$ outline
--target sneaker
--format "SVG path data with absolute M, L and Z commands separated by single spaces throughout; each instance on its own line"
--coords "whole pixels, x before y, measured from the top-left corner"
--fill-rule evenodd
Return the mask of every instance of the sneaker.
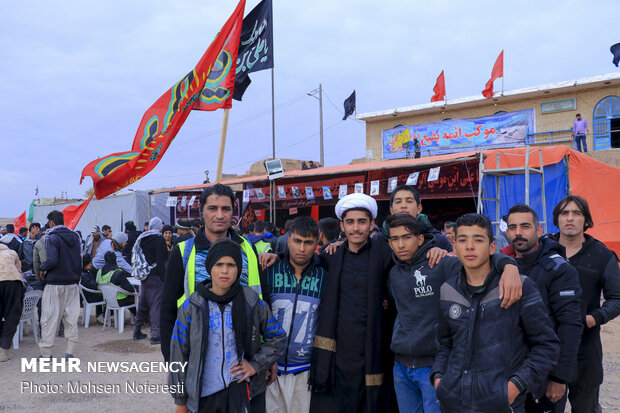
M 138 333 L 134 333 L 133 338 L 134 341 L 141 340 L 147 338 L 147 336 L 146 334 L 141 332 L 141 331 L 136 332 Z
M 159 345 L 161 343 L 161 339 L 158 337 L 154 337 L 156 338 L 151 338 L 150 340 L 150 344 L 153 345 Z
M 8 349 L 4 349 L 0 348 L 0 362 L 5 362 L 9 360 L 10 358 Z
M 105 315 L 101 314 L 95 318 L 98 323 L 103 325 L 104 323 L 104 316 Z
M 72 354 L 68 353 L 66 353 L 64 357 L 64 359 L 69 359 L 74 358 L 76 357 Z

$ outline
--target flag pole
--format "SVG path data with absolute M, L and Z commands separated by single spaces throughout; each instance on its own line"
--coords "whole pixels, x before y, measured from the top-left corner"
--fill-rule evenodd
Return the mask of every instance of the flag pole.
M 222 178 L 222 171 L 224 154 L 226 138 L 228 124 L 229 114 L 229 108 L 225 108 L 224 111 L 221 139 L 219 151 L 217 170 L 216 179 L 216 183 L 220 183 Z
M 271 87 L 272 119 L 272 158 L 276 160 L 275 137 L 275 108 L 274 77 L 274 69 L 272 66 L 271 71 Z M 276 225 L 276 213 L 275 184 L 275 180 L 270 183 L 270 222 Z

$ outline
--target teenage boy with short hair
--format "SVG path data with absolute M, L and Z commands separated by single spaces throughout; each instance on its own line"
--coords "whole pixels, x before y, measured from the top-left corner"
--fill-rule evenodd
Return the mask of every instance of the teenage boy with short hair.
M 169 374 L 176 406 L 176 412 L 249 412 L 251 398 L 265 391 L 266 372 L 283 354 L 286 335 L 278 321 L 252 288 L 241 286 L 240 279 L 243 263 L 240 245 L 226 238 L 222 238 L 212 244 L 204 264 L 211 277 L 197 285 L 196 289 L 179 309 L 178 316 L 173 329 L 170 347 L 170 361 L 184 363 L 185 370 Z
M 266 393 L 266 401 L 267 411 L 273 413 L 301 413 L 309 411 L 311 395 L 308 385 L 313 342 L 317 326 L 318 316 L 327 276 L 327 270 L 322 267 L 320 258 L 315 252 L 319 236 L 319 225 L 310 217 L 301 216 L 291 222 L 287 242 L 288 248 L 283 259 L 267 269 L 268 300 L 273 313 L 287 333 L 286 348 L 284 354 L 273 367 L 271 382 Z
M 389 272 L 389 290 L 395 302 L 398 313 L 392 335 L 391 350 L 395 353 L 394 374 L 394 386 L 400 410 L 427 413 L 440 411 L 440 406 L 430 379 L 431 367 L 438 350 L 437 333 L 437 325 L 439 321 L 439 295 L 441 286 L 447 278 L 458 272 L 462 265 L 456 257 L 445 257 L 437 264 L 431 268 L 426 254 L 435 244 L 432 234 L 424 234 L 419 223 L 413 216 L 406 214 L 388 216 L 387 224 L 389 231 L 389 244 L 393 252 L 394 265 Z M 520 285 L 520 277 L 514 260 L 501 254 L 493 255 L 493 261 L 500 270 L 506 270 L 505 279 L 514 278 L 513 282 Z
M 439 350 L 432 368 L 431 376 L 443 413 L 458 412 L 524 412 L 525 394 L 546 378 L 559 356 L 559 342 L 535 283 L 527 277 L 523 277 L 523 295 L 520 301 L 508 309 L 501 309 L 498 294 L 499 272 L 491 265 L 491 257 L 495 252 L 491 223 L 487 217 L 477 214 L 467 214 L 457 219 L 455 247 L 456 254 L 463 265 L 461 272 L 442 285 L 440 296 Z

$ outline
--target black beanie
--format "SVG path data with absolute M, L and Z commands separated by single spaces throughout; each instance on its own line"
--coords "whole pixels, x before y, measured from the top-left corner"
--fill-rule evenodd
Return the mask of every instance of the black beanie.
M 161 232 L 162 234 L 166 232 L 166 231 L 170 231 L 170 232 L 174 233 L 174 228 L 170 225 L 164 225 L 162 228 Z
M 209 249 L 205 261 L 205 267 L 210 275 L 212 268 L 219 259 L 225 256 L 232 257 L 237 266 L 237 276 L 240 277 L 242 270 L 242 260 L 241 249 L 239 245 L 233 241 L 227 238 L 217 240 Z

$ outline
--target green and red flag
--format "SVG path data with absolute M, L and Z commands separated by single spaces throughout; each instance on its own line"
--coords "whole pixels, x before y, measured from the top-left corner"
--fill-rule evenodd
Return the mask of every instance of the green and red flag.
M 119 152 L 92 161 L 83 169 L 80 184 L 85 176 L 90 176 L 93 180 L 94 191 L 97 199 L 101 199 L 137 181 L 149 173 L 157 164 L 177 134 L 192 109 L 215 110 L 222 108 L 230 108 L 234 86 L 237 56 L 243 20 L 245 0 L 241 0 L 235 10 L 193 70 L 191 71 L 159 98 L 144 114 L 134 139 L 131 151 Z

